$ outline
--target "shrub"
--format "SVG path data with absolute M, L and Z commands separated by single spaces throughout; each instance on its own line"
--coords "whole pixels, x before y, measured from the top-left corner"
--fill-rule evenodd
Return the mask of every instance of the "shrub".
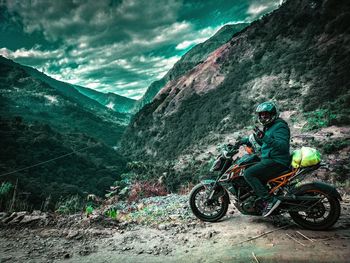
M 324 142 L 318 144 L 317 147 L 322 150 L 323 153 L 327 154 L 331 154 L 337 152 L 342 149 L 347 147 L 350 146 L 350 142 L 346 140 L 341 139 L 337 139 L 337 140 L 328 141 Z
M 111 187 L 110 185 L 110 191 L 109 189 L 107 194 L 105 194 L 106 199 L 107 198 L 111 198 L 116 196 L 121 199 L 126 199 L 130 188 L 130 181 L 129 179 L 125 177 L 125 178 L 119 181 L 115 181 Z M 122 174 L 122 178 L 123 177 L 129 174 Z
M 130 202 L 140 200 L 138 199 L 154 196 L 164 196 L 168 194 L 168 193 L 164 185 L 158 182 L 153 183 L 148 181 L 135 181 L 131 186 L 128 201 Z
M 106 216 L 113 219 L 117 219 L 117 218 L 119 214 L 118 210 L 114 209 L 116 208 L 111 208 L 109 209 L 105 212 L 105 214 Z
M 181 185 L 179 190 L 178 191 L 179 194 L 181 195 L 185 195 L 189 194 L 194 186 L 195 185 L 191 182 L 186 183 L 188 184 Z
M 0 187 L 0 211 L 4 211 L 8 209 L 10 205 L 11 199 L 10 197 L 9 197 L 12 191 L 13 187 L 13 185 L 9 182 L 2 182 L 1 186 Z
M 0 198 L 7 195 L 11 190 L 13 187 L 13 185 L 11 183 L 7 182 L 3 182 L 0 187 Z
M 338 116 L 327 109 L 317 109 L 317 110 L 310 112 L 304 113 L 305 118 L 306 116 L 307 122 L 302 129 L 306 130 L 313 130 L 325 127 L 330 126 L 334 119 Z
M 72 196 L 69 196 L 65 198 L 61 198 L 56 204 L 56 209 L 54 210 L 58 213 L 63 214 L 69 214 L 76 213 L 82 210 L 83 208 L 83 204 L 81 199 L 80 196 L 76 195 Z

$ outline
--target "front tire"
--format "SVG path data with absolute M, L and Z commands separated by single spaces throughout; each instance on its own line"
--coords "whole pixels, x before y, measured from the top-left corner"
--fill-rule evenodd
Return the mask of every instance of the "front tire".
M 202 184 L 198 184 L 193 188 L 191 192 L 189 201 L 191 209 L 194 215 L 198 218 L 203 221 L 210 222 L 215 222 L 221 219 L 227 212 L 229 204 L 229 197 L 225 189 L 220 186 L 222 191 L 224 191 L 222 196 L 218 197 L 217 200 L 213 200 L 210 202 L 208 202 L 208 196 L 211 192 Z
M 309 185 L 305 185 L 305 187 L 301 187 L 295 195 L 302 196 L 318 196 L 322 198 L 321 202 L 319 201 L 315 204 L 310 206 L 314 206 L 312 210 L 306 211 L 291 212 L 289 213 L 291 217 L 296 223 L 305 228 L 312 230 L 325 230 L 329 228 L 334 225 L 337 221 L 340 215 L 341 208 L 340 203 L 337 197 L 333 195 L 326 191 L 320 189 L 316 187 L 310 187 Z

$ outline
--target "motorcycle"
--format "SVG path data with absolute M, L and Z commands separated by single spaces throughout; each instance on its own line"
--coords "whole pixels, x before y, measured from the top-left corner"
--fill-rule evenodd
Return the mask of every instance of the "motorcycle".
M 202 221 L 215 222 L 224 217 L 227 212 L 230 201 L 229 192 L 233 197 L 233 205 L 243 214 L 248 215 L 261 216 L 264 208 L 264 202 L 256 196 L 252 189 L 246 181 L 243 176 L 245 169 L 260 161 L 258 154 L 253 144 L 250 146 L 244 146 L 246 153 L 241 158 L 235 157 L 239 151 L 239 147 L 229 144 L 221 148 L 220 154 L 212 166 L 211 171 L 219 173 L 215 181 L 210 179 L 202 181 L 192 189 L 189 200 L 190 206 L 194 215 Z M 325 165 L 321 163 L 309 167 L 289 168 L 278 176 L 266 182 L 270 195 L 275 195 L 281 202 L 278 208 L 273 211 L 272 215 L 276 215 L 288 212 L 290 216 L 298 225 L 311 230 L 324 230 L 329 228 L 336 223 L 340 215 L 341 210 L 340 203 L 341 197 L 338 191 L 332 186 L 323 182 L 301 183 L 310 173 Z

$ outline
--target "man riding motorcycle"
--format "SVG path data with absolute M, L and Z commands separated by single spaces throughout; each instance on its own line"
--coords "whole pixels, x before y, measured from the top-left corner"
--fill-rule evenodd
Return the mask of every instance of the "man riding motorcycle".
M 324 182 L 316 181 L 305 183 L 301 183 L 305 178 L 316 170 L 325 166 L 321 162 L 320 153 L 315 149 L 306 146 L 294 151 L 291 159 L 289 151 L 290 145 L 290 131 L 287 123 L 280 118 L 275 104 L 271 102 L 265 102 L 257 107 L 256 112 L 263 129 L 255 128 L 253 134 L 239 141 L 236 145 L 226 144 L 220 150 L 220 154 L 214 162 L 210 171 L 218 174 L 216 179 L 206 179 L 197 184 L 191 191 L 189 198 L 190 207 L 194 215 L 201 220 L 208 222 L 215 222 L 224 217 L 228 210 L 230 201 L 230 194 L 232 194 L 234 206 L 243 214 L 250 215 L 267 216 L 273 214 L 280 214 L 288 212 L 294 222 L 303 227 L 313 230 L 324 230 L 333 226 L 339 218 L 341 211 L 340 201 L 341 197 L 336 188 Z M 244 155 L 238 156 L 240 144 L 246 144 Z
M 264 201 L 264 205 L 263 216 L 265 217 L 270 215 L 279 205 L 281 201 L 275 197 L 270 195 L 266 186 L 267 181 L 276 177 L 290 166 L 290 130 L 287 122 L 280 118 L 276 105 L 272 102 L 265 102 L 258 105 L 255 112 L 257 113 L 259 121 L 263 126 L 263 131 L 256 127 L 253 134 L 256 142 L 261 146 L 261 161 L 246 169 L 243 177 L 252 188 L 258 197 Z M 248 137 L 244 137 L 237 145 L 247 144 L 245 145 L 252 145 Z

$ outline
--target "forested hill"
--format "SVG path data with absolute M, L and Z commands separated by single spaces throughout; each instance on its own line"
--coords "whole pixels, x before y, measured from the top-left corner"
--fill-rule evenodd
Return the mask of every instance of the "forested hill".
M 53 210 L 60 199 L 75 195 L 82 196 L 93 194 L 104 196 L 105 192 L 113 182 L 120 179 L 120 174 L 125 170 L 125 160 L 116 151 L 95 139 L 82 133 L 61 133 L 54 130 L 48 125 L 37 122 L 33 123 L 26 122 L 20 117 L 6 119 L 0 117 L 0 133 L 1 137 L 0 144 L 0 157 L 1 163 L 0 168 L 1 182 L 10 183 L 14 188 L 17 183 L 16 210 L 47 209 Z M 3 199 L 0 198 L 0 210 L 7 210 L 10 202 L 2 203 Z
M 232 134 L 252 124 L 252 114 L 257 104 L 267 100 L 273 100 L 277 102 L 283 115 L 288 116 L 288 121 L 294 122 L 296 127 L 304 129 L 316 129 L 332 125 L 350 125 L 350 88 L 350 76 L 349 72 L 350 58 L 350 6 L 347 0 L 291 0 L 283 3 L 280 8 L 254 22 L 248 27 L 232 37 L 230 41 L 217 49 L 202 63 L 194 67 L 180 78 L 167 82 L 165 86 L 157 95 L 153 102 L 138 112 L 129 126 L 122 141 L 122 148 L 133 158 L 157 160 L 174 160 L 189 151 L 205 145 L 219 143 L 225 136 L 219 135 Z
M 40 209 L 46 200 L 47 208 L 55 209 L 55 205 L 61 196 L 96 194 L 102 196 L 112 183 L 119 178 L 125 167 L 125 159 L 111 147 L 116 145 L 124 130 L 128 119 L 125 114 L 118 113 L 83 95 L 67 84 L 53 79 L 31 68 L 22 66 L 0 56 L 0 185 L 4 182 L 10 183 L 14 187 L 18 181 L 16 205 L 15 209 Z M 2 203 L 3 199 L 0 198 L 0 210 L 5 209 L 6 204 Z M 54 159 L 63 155 L 65 158 Z
M 80 86 L 74 84 L 74 88 L 78 90 L 79 92 L 88 97 L 95 100 L 108 108 L 120 113 L 127 113 L 131 115 L 133 111 L 136 101 L 132 99 L 115 94 L 110 92 L 108 93 L 104 93 L 96 91 L 95 90 Z
M 0 56 L 0 114 L 7 117 L 16 116 L 20 116 L 26 121 L 38 121 L 47 124 L 61 132 L 71 131 L 72 132 L 85 133 L 102 141 L 112 146 L 116 145 L 128 122 L 129 118 L 127 115 L 115 112 L 107 108 L 94 100 L 87 97 L 76 90 L 69 84 L 55 80 L 43 74 L 32 68 L 20 65 Z

